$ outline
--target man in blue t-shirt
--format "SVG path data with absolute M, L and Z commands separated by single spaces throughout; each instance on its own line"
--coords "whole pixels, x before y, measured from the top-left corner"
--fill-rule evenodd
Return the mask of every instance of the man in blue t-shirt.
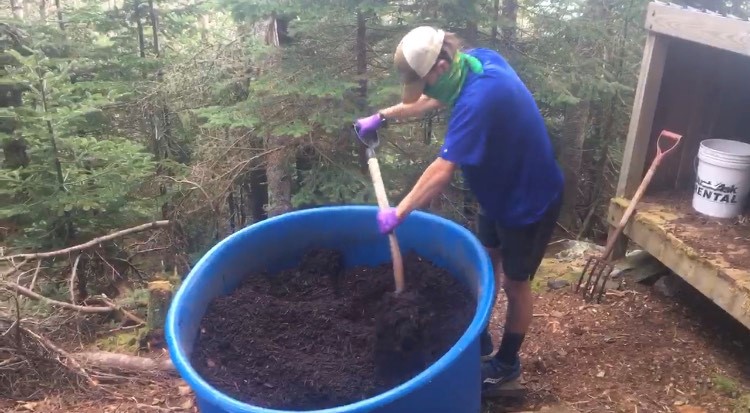
M 402 103 L 379 111 L 374 115 L 357 120 L 355 125 L 362 134 L 379 128 L 389 119 L 417 116 L 443 105 L 451 111 L 444 143 L 439 156 L 424 172 L 409 194 L 396 207 L 378 211 L 377 220 L 381 233 L 390 233 L 412 211 L 425 205 L 451 181 L 455 168 L 460 167 L 481 208 L 477 226 L 477 235 L 492 259 L 497 285 L 502 285 L 508 300 L 505 328 L 496 354 L 487 327 L 482 336 L 482 377 L 484 395 L 491 394 L 493 389 L 520 376 L 521 368 L 518 354 L 532 319 L 532 295 L 530 283 L 540 264 L 556 224 L 562 203 L 563 175 L 556 162 L 543 119 L 532 95 L 503 57 L 494 51 L 485 49 L 462 50 L 457 36 L 425 25 L 412 30 L 399 43 L 395 55 L 395 63 L 403 83 Z

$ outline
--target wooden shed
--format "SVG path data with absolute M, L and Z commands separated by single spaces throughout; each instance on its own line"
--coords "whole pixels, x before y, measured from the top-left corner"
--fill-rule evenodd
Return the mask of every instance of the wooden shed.
M 657 136 L 664 129 L 683 135 L 681 145 L 662 162 L 624 232 L 625 236 L 615 250 L 615 258 L 623 256 L 627 239 L 637 244 L 750 329 L 750 226 L 747 210 L 733 218 L 717 219 L 696 212 L 692 205 L 693 192 L 697 189 L 695 164 L 701 140 L 716 138 L 750 142 L 750 21 L 735 17 L 662 2 L 651 2 L 644 25 L 648 31 L 616 195 L 610 202 L 608 220 L 612 228 L 618 223 L 653 159 Z

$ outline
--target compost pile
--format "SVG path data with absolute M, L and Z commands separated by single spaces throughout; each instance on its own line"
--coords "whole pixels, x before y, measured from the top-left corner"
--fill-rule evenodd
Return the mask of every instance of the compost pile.
M 458 340 L 470 323 L 476 302 L 468 290 L 445 271 L 412 253 L 403 257 L 407 290 L 395 298 L 392 292 L 394 286 L 391 263 L 375 267 L 357 267 L 344 271 L 341 253 L 329 250 L 316 250 L 306 253 L 299 267 L 275 274 L 249 274 L 244 283 L 231 294 L 214 300 L 204 316 L 192 356 L 193 366 L 208 383 L 231 397 L 257 406 L 280 409 L 320 409 L 348 404 L 373 396 L 412 378 L 443 355 Z

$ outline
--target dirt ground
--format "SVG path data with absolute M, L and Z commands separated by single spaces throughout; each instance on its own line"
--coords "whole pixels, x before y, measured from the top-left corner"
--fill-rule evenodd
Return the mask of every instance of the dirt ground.
M 587 305 L 569 286 L 553 290 L 547 287 L 550 280 L 574 280 L 579 271 L 580 260 L 567 261 L 548 258 L 535 280 L 536 300 L 533 325 L 522 350 L 523 380 L 528 390 L 528 396 L 520 403 L 505 400 L 485 402 L 484 413 L 533 411 L 564 412 L 605 412 L 749 413 L 750 406 L 750 338 L 746 330 L 705 298 L 687 286 L 677 283 L 667 295 L 657 286 L 627 284 L 625 289 L 608 294 L 603 304 Z M 0 401 L 0 411 L 17 412 L 78 412 L 82 413 L 147 412 L 197 412 L 190 390 L 180 379 L 173 378 L 118 386 L 109 392 L 87 397 L 72 393 L 53 395 L 34 403 Z M 501 334 L 504 300 L 500 293 L 498 309 L 493 316 L 493 336 L 497 339 Z
M 486 403 L 485 413 L 532 410 L 551 405 L 564 405 L 582 412 L 613 412 L 750 413 L 750 336 L 745 328 L 691 287 L 673 275 L 669 276 L 671 288 L 665 292 L 663 288 L 628 282 L 624 290 L 609 292 L 602 304 L 588 304 L 569 287 L 553 290 L 547 288 L 547 281 L 566 279 L 576 283 L 581 261 L 566 262 L 548 258 L 540 271 L 532 329 L 522 350 L 523 378 L 529 392 L 524 402 L 517 405 L 499 402 Z M 493 316 L 493 337 L 501 336 L 504 303 L 501 295 L 497 311 Z

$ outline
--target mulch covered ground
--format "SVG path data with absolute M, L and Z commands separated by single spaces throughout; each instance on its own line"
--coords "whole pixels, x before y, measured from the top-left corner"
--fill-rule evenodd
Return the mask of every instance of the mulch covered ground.
M 674 297 L 666 297 L 649 286 L 637 284 L 632 289 L 609 294 L 602 304 L 590 306 L 568 288 L 541 292 L 537 299 L 532 330 L 523 348 L 524 377 L 529 391 L 528 399 L 519 404 L 487 403 L 486 412 L 538 410 L 541 406 L 562 403 L 583 412 L 639 412 L 750 413 L 750 336 L 745 328 L 685 283 L 678 283 L 679 287 L 673 291 Z M 493 317 L 495 326 L 494 337 L 500 337 L 504 303 Z

